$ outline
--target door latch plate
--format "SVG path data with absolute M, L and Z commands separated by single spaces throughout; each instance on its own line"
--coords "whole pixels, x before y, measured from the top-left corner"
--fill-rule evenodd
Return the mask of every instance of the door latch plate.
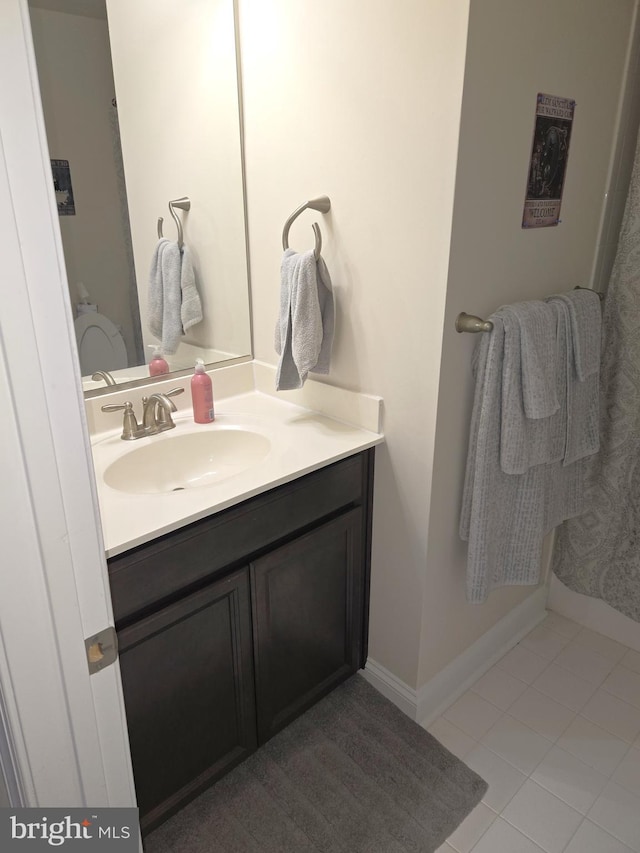
M 116 632 L 114 627 L 110 626 L 98 633 L 85 639 L 85 645 L 88 665 L 90 674 L 94 674 L 112 664 L 117 658 L 118 654 L 117 637 Z

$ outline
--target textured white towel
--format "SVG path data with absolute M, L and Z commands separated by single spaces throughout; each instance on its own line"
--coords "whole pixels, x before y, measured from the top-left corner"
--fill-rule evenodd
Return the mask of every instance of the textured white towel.
M 491 317 L 494 327 L 492 334 L 482 334 L 474 354 L 475 391 L 460 526 L 460 536 L 468 542 L 467 581 L 467 599 L 474 604 L 484 602 L 492 588 L 505 585 L 533 585 L 539 582 L 542 544 L 544 535 L 563 520 L 580 514 L 584 509 L 584 459 L 566 466 L 559 462 L 535 465 L 522 474 L 507 474 L 501 469 L 500 457 L 502 407 L 502 383 L 505 339 L 504 314 L 498 311 Z
M 185 245 L 182 251 L 181 274 L 181 321 L 184 332 L 201 321 L 203 317 L 201 302 L 196 284 L 195 275 L 190 253 Z
M 161 264 L 164 248 L 169 244 L 169 240 L 162 238 L 158 242 L 155 248 L 152 259 L 149 276 L 148 301 L 148 320 L 149 328 L 152 334 L 159 339 L 162 339 L 163 308 L 163 293 L 162 270 Z
M 317 262 L 312 251 L 300 254 L 288 248 L 284 254 L 281 266 L 280 312 L 275 329 L 275 348 L 280 357 L 276 377 L 276 390 L 289 390 L 302 387 L 309 372 L 329 373 L 331 352 L 334 330 L 334 307 L 331 280 L 324 260 L 320 257 Z

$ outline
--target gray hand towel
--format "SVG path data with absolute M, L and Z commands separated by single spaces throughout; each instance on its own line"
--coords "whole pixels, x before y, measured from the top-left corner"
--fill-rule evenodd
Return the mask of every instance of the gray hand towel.
M 153 335 L 159 339 L 162 339 L 163 306 L 162 255 L 165 247 L 169 244 L 169 240 L 162 238 L 158 242 L 155 248 L 152 259 L 149 276 L 148 301 L 148 319 L 149 329 Z
M 317 262 L 312 251 L 300 254 L 288 248 L 284 254 L 281 266 L 280 312 L 275 331 L 275 348 L 280 357 L 276 377 L 276 390 L 289 390 L 302 387 L 309 372 L 328 373 L 334 332 L 334 307 L 331 280 L 324 260 L 320 257 Z
M 546 418 L 558 411 L 560 405 L 558 401 L 556 360 L 555 356 L 557 315 L 552 306 L 537 300 L 530 301 L 507 306 L 505 310 L 515 318 L 520 328 L 520 341 L 522 372 L 523 405 L 526 416 L 533 419 Z
M 161 337 L 163 353 L 171 355 L 175 353 L 178 347 L 182 333 L 181 310 L 181 252 L 176 242 L 167 241 L 167 245 L 163 249 L 161 259 L 161 265 L 163 293 L 162 332 Z
M 335 309 L 331 278 L 324 259 L 320 256 L 317 261 L 318 289 L 318 300 L 322 321 L 323 335 L 317 361 L 311 372 L 325 375 L 329 373 L 335 325 Z
M 558 306 L 567 339 L 566 358 L 566 436 L 564 456 L 564 464 L 568 465 L 596 453 L 599 449 L 599 379 L 601 324 L 601 311 L 599 298 L 595 292 L 584 290 L 576 290 L 549 297 L 549 302 Z
M 181 321 L 184 332 L 201 321 L 203 317 L 201 302 L 196 283 L 195 276 L 190 253 L 187 247 L 183 245 L 181 267 Z
M 566 360 L 564 337 L 558 338 L 558 312 L 555 306 L 534 300 L 502 307 L 497 313 L 502 319 L 504 330 L 504 345 L 500 434 L 501 438 L 500 461 L 502 470 L 509 474 L 524 474 L 531 466 L 562 460 L 565 447 L 565 411 L 561 409 L 559 398 L 564 399 Z
M 600 372 L 601 356 L 602 312 L 600 298 L 595 291 L 588 289 L 575 289 L 558 297 L 563 299 L 568 305 L 570 314 L 573 342 L 574 363 L 578 378 L 582 381 L 595 374 Z

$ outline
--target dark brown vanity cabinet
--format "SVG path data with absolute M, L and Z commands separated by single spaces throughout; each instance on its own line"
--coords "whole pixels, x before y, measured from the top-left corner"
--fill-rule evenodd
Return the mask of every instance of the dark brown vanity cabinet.
M 119 642 L 120 664 L 142 832 L 152 829 L 243 759 L 366 662 L 366 648 L 373 464 L 373 450 L 368 450 L 307 475 L 109 560 L 111 590 Z
M 119 631 L 119 649 L 130 744 L 138 802 L 143 826 L 153 826 L 239 762 L 257 747 L 248 577 L 246 570 L 236 572 Z
M 251 564 L 255 663 L 259 743 L 264 742 L 361 666 L 364 580 L 360 510 L 353 510 L 259 559 Z

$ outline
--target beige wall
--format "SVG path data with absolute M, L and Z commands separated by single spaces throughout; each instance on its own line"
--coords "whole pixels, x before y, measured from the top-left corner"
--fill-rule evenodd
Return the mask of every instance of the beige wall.
M 454 332 L 454 317 L 463 310 L 485 317 L 503 303 L 542 296 L 579 285 L 590 286 L 614 139 L 635 0 L 581 0 L 579 15 L 573 0 L 539 0 L 535 3 L 506 0 L 472 0 L 446 309 L 432 489 L 434 497 L 429 527 L 427 586 L 430 593 L 424 597 L 419 683 L 425 682 L 472 643 L 531 590 L 511 589 L 496 590 L 485 605 L 470 607 L 464 601 L 465 548 L 457 537 L 457 520 L 464 469 L 472 391 L 470 358 L 475 339 Z M 532 137 L 536 96 L 538 91 L 575 99 L 577 103 L 569 154 L 560 226 L 526 231 L 521 228 L 523 202 Z
M 76 216 L 61 216 L 60 221 L 71 300 L 74 305 L 78 301 L 77 282 L 83 282 L 99 311 L 121 328 L 131 363 L 136 363 L 134 339 L 129 298 L 131 275 L 119 190 L 116 161 L 114 157 L 113 106 L 114 90 L 106 20 L 33 8 L 30 12 L 51 159 L 69 160 L 76 208 Z
M 386 444 L 377 454 L 372 581 L 370 656 L 411 687 L 419 688 L 532 591 L 519 589 L 498 590 L 483 607 L 467 606 L 464 596 L 465 548 L 456 535 L 472 393 L 470 358 L 474 339 L 453 332 L 453 318 L 461 310 L 488 314 L 504 301 L 534 297 L 590 280 L 634 0 L 584 0 L 577 9 L 571 0 L 471 0 L 471 26 L 457 183 L 456 173 L 469 3 L 432 0 L 301 3 L 297 0 L 240 0 L 255 357 L 274 363 L 273 330 L 278 302 L 281 228 L 290 211 L 311 196 L 327 193 L 334 204 L 328 216 L 308 212 L 292 227 L 290 244 L 302 250 L 312 246 L 311 221 L 319 220 L 324 236 L 324 255 L 333 277 L 337 304 L 337 332 L 332 370 L 327 382 L 384 396 Z M 520 228 L 537 91 L 575 98 L 578 102 L 560 227 L 524 233 Z
M 411 686 L 416 685 L 426 567 L 427 533 L 437 390 L 466 35 L 467 3 L 447 0 L 358 0 L 315 3 L 292 0 L 239 0 L 246 130 L 246 156 L 255 357 L 276 364 L 273 333 L 278 305 L 282 226 L 295 207 L 314 195 L 329 194 L 333 204 L 328 216 L 307 212 L 292 227 L 289 245 L 302 251 L 313 246 L 311 223 L 318 219 L 323 235 L 323 253 L 333 278 L 337 307 L 337 329 L 330 383 L 384 396 L 386 444 L 377 454 L 371 612 L 370 656 Z

